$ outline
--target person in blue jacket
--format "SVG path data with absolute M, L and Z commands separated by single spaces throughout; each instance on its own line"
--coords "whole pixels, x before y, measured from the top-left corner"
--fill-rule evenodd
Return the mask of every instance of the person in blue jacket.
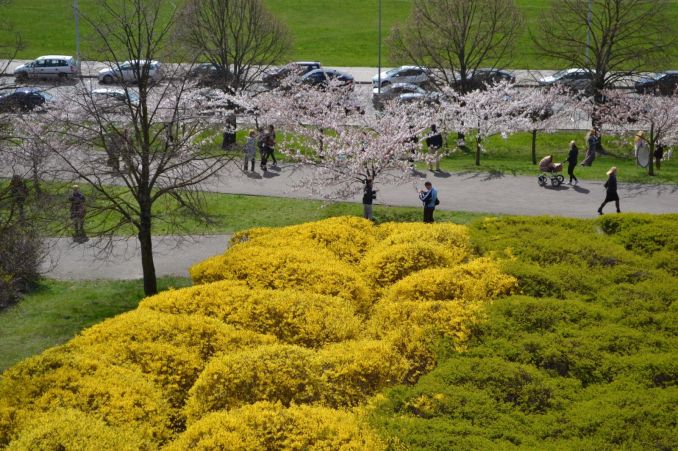
M 426 181 L 424 185 L 426 189 L 418 190 L 420 200 L 423 202 L 424 208 L 424 223 L 433 223 L 434 221 L 433 215 L 435 208 L 439 203 L 438 198 L 438 194 L 437 190 L 433 187 L 431 181 Z

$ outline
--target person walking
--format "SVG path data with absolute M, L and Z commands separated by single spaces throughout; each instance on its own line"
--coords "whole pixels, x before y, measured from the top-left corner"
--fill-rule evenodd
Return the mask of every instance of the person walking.
M 70 203 L 70 217 L 72 221 L 74 229 L 73 241 L 79 243 L 83 243 L 89 240 L 88 239 L 85 234 L 84 228 L 85 210 L 85 205 L 86 197 L 80 192 L 78 184 L 72 186 L 73 191 L 71 195 L 68 199 Z
M 659 170 L 661 166 L 661 161 L 664 155 L 664 145 L 661 143 L 657 143 L 654 153 L 655 163 L 656 169 Z
M 362 203 L 363 203 L 364 214 L 363 217 L 369 220 L 373 220 L 372 207 L 373 200 L 376 199 L 376 194 L 378 190 L 373 190 L 373 179 L 368 178 L 365 182 L 363 197 Z
M 581 166 L 591 166 L 596 156 L 596 151 L 598 150 L 600 139 L 595 129 L 591 129 L 586 136 L 587 149 L 586 150 L 585 159 L 581 162 Z
M 619 197 L 617 191 L 617 181 L 616 176 L 617 168 L 612 166 L 607 173 L 608 179 L 604 185 L 606 189 L 606 196 L 604 201 L 601 205 L 598 210 L 599 215 L 603 215 L 603 209 L 605 205 L 609 202 L 614 201 L 615 203 L 617 213 L 620 213 Z
M 244 149 L 244 171 L 247 172 L 248 170 L 248 162 L 251 163 L 251 172 L 254 172 L 255 165 L 256 145 L 256 138 L 255 131 L 251 130 L 247 139 Z
M 222 150 L 228 150 L 235 144 L 236 140 L 237 122 L 237 118 L 235 112 L 230 112 L 226 118 L 226 122 L 223 133 Z
M 436 205 L 440 204 L 439 203 L 438 196 L 438 192 L 432 185 L 431 181 L 426 181 L 424 185 L 425 189 L 421 190 L 417 190 L 424 207 L 423 218 L 424 223 L 434 223 L 434 217 L 433 217 Z
M 267 158 L 270 157 L 273 163 L 271 167 L 277 168 L 277 161 L 274 154 L 275 148 L 275 143 L 276 137 L 275 130 L 273 125 L 269 125 L 268 130 L 265 136 L 265 146 L 267 153 Z
M 24 206 L 29 196 L 29 190 L 24 180 L 18 175 L 16 174 L 12 176 L 9 185 L 9 189 L 12 200 L 11 213 L 12 216 L 15 207 L 17 208 L 20 222 L 24 222 L 25 216 Z
M 570 141 L 570 147 L 568 155 L 566 161 L 568 164 L 567 171 L 569 176 L 569 180 L 568 184 L 573 184 L 573 179 L 575 187 L 578 183 L 578 180 L 574 174 L 574 170 L 577 164 L 579 151 L 574 140 Z
M 429 170 L 433 171 L 433 160 L 435 160 L 435 171 L 440 171 L 440 162 L 442 155 L 440 154 L 440 150 L 443 145 L 443 140 L 442 135 L 437 129 L 437 127 L 434 123 L 431 127 L 431 133 L 426 139 L 426 144 L 428 148 L 429 158 Z
M 267 171 L 268 151 L 266 147 L 266 133 L 262 129 L 258 129 L 257 143 L 260 153 L 260 168 L 265 172 Z

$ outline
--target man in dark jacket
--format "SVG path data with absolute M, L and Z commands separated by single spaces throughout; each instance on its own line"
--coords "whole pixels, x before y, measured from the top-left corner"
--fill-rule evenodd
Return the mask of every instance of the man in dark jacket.
M 376 199 L 376 192 L 378 191 L 373 189 L 373 180 L 368 178 L 365 182 L 363 198 L 362 202 L 364 209 L 364 218 L 366 219 L 373 220 L 372 209 L 372 204 L 374 199 Z
M 429 154 L 435 155 L 435 160 L 436 166 L 435 171 L 440 171 L 440 156 L 438 153 L 443 145 L 443 139 L 441 133 L 437 129 L 436 125 L 434 123 L 431 127 L 431 134 L 426 138 L 426 142 L 428 149 Z M 429 170 L 433 171 L 433 162 L 429 160 Z
M 431 182 L 425 181 L 425 190 L 418 190 L 420 200 L 423 202 L 424 208 L 424 223 L 434 223 L 433 213 L 434 214 L 435 207 L 438 203 L 438 193 L 436 189 L 432 186 Z
M 70 203 L 70 215 L 74 228 L 73 240 L 76 242 L 81 243 L 88 241 L 84 231 L 85 205 L 86 198 L 80 191 L 78 185 L 73 185 L 73 191 L 71 195 L 68 199 Z

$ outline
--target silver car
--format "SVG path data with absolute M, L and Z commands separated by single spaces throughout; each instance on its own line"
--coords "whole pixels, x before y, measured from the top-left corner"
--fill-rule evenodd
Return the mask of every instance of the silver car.
M 39 57 L 35 60 L 19 66 L 14 70 L 14 74 L 17 79 L 22 80 L 30 78 L 52 78 L 65 79 L 79 75 L 76 61 L 72 56 L 56 55 L 48 55 Z
M 384 102 L 396 99 L 408 101 L 416 98 L 433 100 L 439 98 L 439 93 L 437 92 L 428 91 L 420 86 L 412 83 L 395 83 L 384 87 L 383 87 L 380 93 L 378 88 L 373 88 L 372 93 L 372 102 L 375 108 L 379 109 L 383 108 Z
M 381 79 L 381 87 L 396 83 L 403 83 L 422 84 L 431 81 L 431 71 L 427 68 L 416 66 L 402 66 L 397 68 L 392 69 L 382 72 L 379 78 L 379 74 L 372 77 L 372 84 L 374 88 L 379 88 L 379 79 Z
M 131 90 L 127 90 L 120 88 L 101 88 L 92 90 L 92 101 L 103 111 L 124 111 L 127 106 L 138 107 L 139 103 L 139 97 L 137 93 Z
M 132 60 L 121 63 L 115 63 L 110 67 L 99 71 L 98 76 L 99 83 L 109 84 L 115 82 L 137 82 L 137 76 L 147 70 L 149 79 L 153 81 L 159 81 L 161 77 L 161 65 L 158 61 L 152 60 L 153 61 L 145 60 L 141 61 L 137 60 Z

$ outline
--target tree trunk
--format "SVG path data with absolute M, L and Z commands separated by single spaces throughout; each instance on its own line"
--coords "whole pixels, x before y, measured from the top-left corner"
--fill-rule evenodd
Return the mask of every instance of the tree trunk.
M 536 153 L 536 144 L 537 130 L 533 128 L 532 133 L 532 148 L 531 146 L 532 154 L 532 164 L 535 165 L 537 164 Z
M 654 152 L 655 144 L 654 129 L 654 125 L 655 124 L 651 123 L 649 141 L 649 153 L 648 176 L 654 176 Z
M 151 220 L 151 207 L 150 196 L 143 196 L 140 200 L 140 225 L 138 233 L 138 237 L 140 245 L 143 275 L 144 291 L 147 296 L 149 296 L 157 293 L 157 282 L 153 256 Z
M 479 133 L 476 137 L 476 145 L 475 160 L 475 164 L 476 166 L 480 166 L 480 160 L 481 146 L 480 148 L 481 137 Z

